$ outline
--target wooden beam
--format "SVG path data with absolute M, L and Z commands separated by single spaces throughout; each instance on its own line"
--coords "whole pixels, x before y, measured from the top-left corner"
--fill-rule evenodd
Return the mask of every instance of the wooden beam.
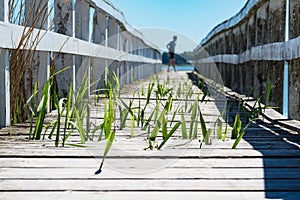
M 196 63 L 216 63 L 218 62 L 232 64 L 239 64 L 244 63 L 255 60 L 257 61 L 261 60 L 270 61 L 277 61 L 292 60 L 300 58 L 300 53 L 298 49 L 300 45 L 300 36 L 296 38 L 285 42 L 281 42 L 271 43 L 263 45 L 253 47 L 250 49 L 240 54 L 221 54 L 208 57 L 197 60 Z M 204 48 L 203 51 L 205 51 Z
M 0 127 L 10 126 L 10 75 L 9 58 L 9 54 L 8 50 L 2 49 L 0 49 L 0 96 L 1 94 L 0 103 Z

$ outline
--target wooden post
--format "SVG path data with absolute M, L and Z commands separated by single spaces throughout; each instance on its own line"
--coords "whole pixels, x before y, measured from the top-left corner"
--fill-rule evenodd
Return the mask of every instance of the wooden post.
M 52 16 L 53 18 L 55 14 L 54 7 L 54 0 L 49 0 L 48 3 L 48 23 L 47 28 L 48 26 L 49 31 L 53 31 L 54 29 L 52 22 L 53 23 L 54 23 L 54 19 L 50 17 Z M 53 52 L 49 52 L 47 53 L 46 70 L 46 80 L 49 80 L 50 76 L 51 59 L 53 58 Z M 50 98 L 49 98 L 48 97 L 47 106 L 47 111 L 49 114 L 50 110 Z M 48 96 L 50 97 L 50 88 L 49 87 Z M 51 15 L 52 14 L 54 15 Z
M 47 60 L 46 73 L 46 79 L 49 80 L 50 76 L 50 75 L 51 60 L 53 57 L 53 53 L 51 52 L 49 52 L 47 56 Z M 49 113 L 51 111 L 50 106 L 50 99 L 49 97 L 47 104 L 47 112 Z M 48 91 L 48 95 L 50 98 L 50 87 Z
M 117 25 L 117 50 L 121 50 L 121 44 L 120 46 L 121 40 L 120 27 L 121 26 Z
M 90 91 L 91 85 L 91 58 L 88 58 L 88 60 L 87 64 L 88 64 L 87 68 L 88 72 L 87 71 L 88 81 L 88 85 L 87 92 L 88 98 L 91 94 L 91 89 Z
M 8 22 L 9 20 L 8 21 L 9 7 L 8 9 L 9 5 L 9 0 L 0 0 L 0 21 Z
M 109 30 L 109 18 L 110 17 L 106 16 L 105 21 L 105 47 L 108 47 L 108 40 L 109 34 L 108 36 L 109 32 L 108 34 Z
M 123 62 L 121 62 L 119 66 L 119 79 L 121 87 L 122 87 L 123 83 L 123 80 L 124 76 L 123 78 L 124 73 L 123 66 Z
M 109 34 L 108 36 L 109 32 L 109 18 L 110 17 L 106 16 L 105 21 L 105 47 L 108 47 L 108 40 Z M 106 59 L 105 64 L 105 84 L 107 84 L 108 78 L 108 62 Z
M 130 66 L 128 62 L 126 62 L 126 66 L 127 70 L 126 72 L 127 76 L 127 83 L 126 81 L 127 84 L 130 83 L 130 73 L 131 71 Z
M 75 101 L 75 95 L 77 90 L 76 89 L 76 57 L 74 54 L 72 57 L 72 85 L 73 91 L 73 95 L 72 99 L 74 103 Z M 75 15 L 76 13 L 76 0 L 72 0 L 72 36 L 74 39 L 76 34 L 75 30 L 76 20 L 75 21 L 76 17 Z
M 239 54 L 239 45 L 238 28 L 236 28 L 231 31 L 232 38 L 231 36 L 232 43 L 231 52 L 233 54 Z M 231 65 L 231 84 L 230 84 L 232 89 L 235 90 L 238 88 L 238 83 L 236 82 L 236 78 L 238 74 L 238 67 L 235 67 L 238 65 L 232 64 Z
M 7 22 L 8 24 L 9 20 L 9 0 L 4 0 L 4 8 L 3 6 L 4 14 L 4 22 Z
M 0 127 L 10 126 L 10 74 L 9 69 L 10 71 L 9 62 L 9 54 L 8 50 L 1 49 L 0 52 L 0 96 L 1 94 L 0 103 L 0 111 L 1 109 L 0 116 Z
M 4 21 L 4 0 L 0 0 L 0 21 Z
M 106 18 L 105 14 L 97 10 L 96 9 L 94 18 L 97 19 L 94 22 L 94 35 L 93 42 L 97 44 L 104 45 L 105 45 L 106 37 Z
M 289 102 L 289 96 L 288 98 L 289 89 L 288 84 L 289 86 L 289 75 L 288 73 L 289 69 L 289 65 L 288 61 L 284 61 L 284 72 L 283 89 L 283 115 L 287 117 L 288 117 L 289 110 L 288 106 Z M 289 41 L 290 18 L 290 1 L 288 0 L 286 0 L 286 10 L 285 27 L 285 40 L 286 42 Z
M 91 30 L 89 31 L 93 31 L 93 43 L 99 44 L 104 46 L 106 42 L 106 15 L 102 12 L 97 9 L 94 11 L 93 20 L 93 30 L 89 29 Z M 104 85 L 103 84 L 102 80 L 99 80 L 103 75 L 105 80 L 106 78 L 105 71 L 107 63 L 107 61 L 103 59 L 97 58 L 91 58 L 91 66 L 90 64 L 91 70 L 90 68 L 91 74 L 91 81 L 93 84 L 96 80 L 98 83 L 92 86 L 92 90 L 98 89 L 98 87 L 102 87 Z
M 289 108 L 288 115 L 290 118 L 300 120 L 300 110 L 299 106 L 300 102 L 300 78 L 299 80 L 300 74 L 300 58 L 289 61 L 289 89 L 288 93 L 289 99 L 289 104 L 288 102 Z M 300 4 L 299 0 L 291 0 L 289 1 L 290 7 L 289 11 L 290 9 L 289 17 L 290 15 L 289 24 L 289 39 L 293 39 L 299 37 L 300 35 L 300 23 L 299 25 L 300 17 L 300 13 L 298 12 L 300 8 Z
M 239 72 L 238 81 L 239 83 L 238 90 L 240 93 L 244 93 L 244 89 L 245 77 L 244 78 L 245 72 L 245 68 L 242 66 L 245 66 L 241 63 L 240 62 L 237 66 Z M 242 54 L 245 50 L 244 45 L 245 47 L 245 39 L 244 34 L 246 30 L 245 30 L 246 28 L 245 23 L 240 26 L 239 27 L 239 54 L 242 55 Z
M 60 96 L 63 97 L 67 97 L 69 90 L 71 82 L 72 84 L 73 92 L 75 95 L 76 89 L 76 74 L 75 55 L 68 54 L 64 53 L 54 53 L 55 70 L 58 71 L 63 69 L 67 67 L 71 67 L 71 68 L 57 75 L 56 76 L 56 80 L 58 84 Z M 54 31 L 61 34 L 73 37 L 75 37 L 75 0 L 70 1 L 58 0 L 54 0 Z M 73 100 L 75 100 L 75 96 L 73 95 Z
M 10 126 L 10 76 L 9 55 L 9 51 L 6 49 L 0 49 L 0 97 L 1 95 L 0 102 L 0 127 Z M 9 6 L 8 1 L 10 0 L 4 0 L 3 3 L 2 17 L 1 17 L 4 22 L 9 22 L 8 16 L 9 10 Z
M 75 37 L 82 40 L 89 42 L 89 38 L 90 34 L 89 35 L 90 9 L 90 5 L 87 1 L 83 0 L 76 0 L 75 13 Z M 75 70 L 73 70 L 74 75 L 76 75 L 75 82 L 76 80 L 76 89 L 78 89 L 83 82 L 84 73 L 89 71 L 89 58 L 85 56 L 80 55 L 76 55 L 75 58 Z

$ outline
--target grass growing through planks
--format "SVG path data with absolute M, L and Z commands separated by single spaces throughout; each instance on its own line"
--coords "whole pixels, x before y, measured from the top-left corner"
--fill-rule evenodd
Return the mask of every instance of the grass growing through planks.
M 101 173 L 102 172 L 102 168 L 106 157 L 113 143 L 116 132 L 116 130 L 112 131 L 114 132 L 109 133 L 109 135 L 107 137 L 106 147 L 105 148 L 103 158 L 101 163 L 100 164 L 99 169 L 94 173 L 97 175 Z
M 101 173 L 104 162 L 113 144 L 118 129 L 122 129 L 126 127 L 128 121 L 130 125 L 130 136 L 135 137 L 134 133 L 137 127 L 144 131 L 148 130 L 148 145 L 145 149 L 156 150 L 162 150 L 173 135 L 179 130 L 181 130 L 181 138 L 191 140 L 201 138 L 201 142 L 209 146 L 212 142 L 211 138 L 213 130 L 207 127 L 207 123 L 201 111 L 201 104 L 204 100 L 202 91 L 195 94 L 190 83 L 186 82 L 178 85 L 180 89 L 175 90 L 168 80 L 160 82 L 158 78 L 154 77 L 149 84 L 146 91 L 139 92 L 135 92 L 128 102 L 121 98 L 120 93 L 120 85 L 117 75 L 113 74 L 112 82 L 108 79 L 104 89 L 100 89 L 104 91 L 103 101 L 104 105 L 104 115 L 103 122 L 99 124 L 94 124 L 90 122 L 91 103 L 87 95 L 88 79 L 85 72 L 81 87 L 76 94 L 73 94 L 73 89 L 71 84 L 68 98 L 64 99 L 55 98 L 55 105 L 58 111 L 57 119 L 49 125 L 45 126 L 43 120 L 45 116 L 44 112 L 46 104 L 43 103 L 49 98 L 48 93 L 43 92 L 42 99 L 39 105 L 37 123 L 32 134 L 30 133 L 32 139 L 40 139 L 41 130 L 51 128 L 49 137 L 55 134 L 55 144 L 57 147 L 60 143 L 64 146 L 72 132 L 76 129 L 80 135 L 81 145 L 73 143 L 73 146 L 83 147 L 83 144 L 88 140 L 93 141 L 95 136 L 100 141 L 106 139 L 105 148 L 102 161 L 98 169 L 95 174 Z M 232 148 L 236 148 L 251 123 L 264 108 L 258 100 L 257 104 L 259 109 L 253 111 L 249 116 L 249 122 L 242 130 L 242 122 L 238 113 L 235 118 L 231 138 L 235 141 Z M 228 124 L 228 113 L 223 111 L 217 120 L 215 124 L 217 135 L 217 139 L 225 141 L 229 131 Z M 224 133 L 223 131 L 223 124 L 221 118 L 225 118 L 226 124 Z M 51 81 L 49 81 L 49 85 L 45 85 L 45 91 L 48 91 L 51 86 Z M 28 106 L 36 97 L 35 93 L 28 102 Z M 187 112 L 190 116 L 189 124 L 187 124 L 186 116 Z M 180 121 L 175 121 L 176 116 L 180 117 Z M 144 105 L 140 102 L 144 96 Z M 229 106 L 229 110 L 233 110 L 233 105 Z M 115 113 L 119 109 L 119 118 Z M 173 96 L 181 99 L 175 101 Z M 99 135 L 94 133 L 100 131 Z M 72 101 L 72 96 L 76 97 Z M 61 122 L 65 125 L 61 127 Z M 100 96 L 95 99 L 99 100 Z M 174 102 L 178 103 L 175 106 Z M 62 134 L 59 132 L 63 130 Z
M 39 91 L 35 88 L 33 93 L 29 99 L 28 99 L 26 104 L 29 109 L 31 112 L 31 122 L 34 116 L 35 118 L 35 113 L 34 111 L 35 109 L 37 114 L 36 117 L 37 117 L 35 125 L 32 122 L 30 128 L 29 139 L 40 140 L 41 138 L 42 131 L 44 124 L 45 117 L 47 109 L 49 97 L 49 92 L 51 87 L 53 83 L 53 80 L 55 76 L 56 75 L 68 69 L 69 68 L 65 68 L 65 69 L 59 71 L 51 76 L 46 82 L 42 90 L 41 99 L 36 109 L 35 106 L 36 105 L 34 102 Z M 59 104 L 57 100 L 57 109 Z M 30 131 L 34 129 L 34 130 L 33 133 Z
M 25 3 L 20 0 L 8 0 L 9 8 L 9 12 L 8 14 L 10 23 L 12 23 L 24 26 L 19 42 L 13 50 L 9 50 L 9 54 L 10 60 L 9 59 L 10 71 L 10 105 L 12 124 L 23 122 L 29 118 L 32 119 L 33 113 L 37 110 L 28 110 L 28 105 L 26 101 L 32 96 L 32 94 L 38 90 L 42 90 L 42 83 L 35 79 L 39 73 L 40 65 L 39 67 L 40 52 L 36 51 L 36 49 L 43 37 L 42 32 L 43 28 L 46 32 L 50 29 L 44 29 L 44 26 L 47 24 L 49 15 L 47 1 L 32 0 L 25 10 Z M 32 135 L 29 137 L 39 137 L 39 130 L 37 130 L 36 135 Z M 30 101 L 32 105 L 39 97 L 34 97 L 35 99 Z M 31 16 L 26 18 L 25 16 Z
M 272 88 L 272 84 L 271 81 L 267 81 L 267 84 L 265 98 L 265 103 L 263 106 L 261 103 L 261 98 L 258 98 L 255 103 L 253 107 L 250 111 L 247 111 L 248 114 L 247 119 L 248 122 L 244 128 L 242 130 L 242 122 L 240 119 L 239 113 L 236 115 L 232 132 L 231 138 L 236 140 L 235 141 L 231 149 L 235 149 L 243 137 L 250 125 L 258 119 L 259 119 L 259 115 L 263 114 L 267 108 L 273 108 L 275 107 L 268 106 L 271 92 Z M 242 102 L 242 107 L 245 111 L 245 104 L 246 103 Z

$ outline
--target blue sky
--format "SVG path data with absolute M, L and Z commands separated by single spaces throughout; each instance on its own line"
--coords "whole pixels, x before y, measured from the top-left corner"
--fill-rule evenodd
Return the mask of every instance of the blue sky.
M 108 0 L 111 2 L 124 13 L 127 20 L 130 24 L 139 29 L 147 28 L 151 28 L 171 30 L 167 37 L 171 39 L 173 34 L 172 31 L 180 33 L 182 37 L 178 37 L 178 44 L 191 40 L 190 43 L 200 43 L 200 42 L 214 26 L 235 15 L 245 4 L 247 0 Z M 187 48 L 182 43 L 182 51 Z M 153 34 L 146 34 L 147 36 L 153 37 Z M 166 44 L 157 44 L 162 47 Z M 155 38 L 148 38 L 155 41 Z M 159 37 L 159 33 L 158 35 L 155 37 Z M 187 45 L 192 47 L 193 45 Z

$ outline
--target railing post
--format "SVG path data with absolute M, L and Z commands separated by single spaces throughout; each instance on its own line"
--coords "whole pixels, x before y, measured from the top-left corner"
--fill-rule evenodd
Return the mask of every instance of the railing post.
M 48 31 L 52 31 L 53 27 L 51 27 L 52 25 L 52 21 L 53 19 L 51 17 L 51 12 L 54 13 L 54 0 L 49 0 L 48 3 L 48 21 L 47 28 L 48 26 Z M 51 61 L 53 53 L 52 52 L 48 52 L 46 58 L 46 74 L 45 83 L 50 77 L 50 69 Z M 49 113 L 51 111 L 50 108 L 50 98 L 49 99 L 48 97 L 47 106 L 47 112 Z M 49 87 L 48 93 L 49 98 L 50 96 L 50 88 Z
M 1 49 L 3 50 L 0 50 L 0 93 L 1 96 L 0 101 L 0 111 L 1 109 L 0 116 L 0 127 L 10 126 L 10 75 L 9 58 L 9 54 L 8 50 Z
M 106 16 L 105 23 L 105 47 L 108 47 L 108 33 L 109 29 L 108 31 L 109 23 L 109 18 L 110 17 Z
M 73 94 L 72 98 L 73 102 L 75 102 L 76 88 L 76 57 L 74 54 L 72 57 L 72 82 Z M 76 29 L 76 20 L 75 16 L 76 10 L 76 0 L 72 0 L 72 37 L 75 38 L 76 36 L 75 37 L 76 31 L 75 31 Z
M 121 87 L 122 87 L 123 83 L 123 77 L 124 79 L 123 75 L 124 71 L 123 73 L 124 69 L 123 71 L 124 67 L 124 65 L 122 61 L 120 64 L 120 68 L 119 66 L 120 70 L 119 79 Z
M 283 115 L 288 117 L 289 109 L 288 110 L 289 98 L 289 65 L 288 61 L 284 61 L 284 75 L 283 92 Z M 288 0 L 286 0 L 286 10 L 285 27 L 285 40 L 286 42 L 289 41 L 289 31 L 290 25 L 289 27 L 290 19 L 290 1 Z
M 1 94 L 0 103 L 0 127 L 10 126 L 10 76 L 9 55 L 9 51 L 6 49 L 0 49 L 0 96 Z M 9 22 L 9 0 L 4 0 L 3 11 L 3 21 L 5 22 Z
M 127 77 L 127 84 L 130 83 L 130 78 L 131 68 L 128 62 L 126 62 L 127 72 L 126 71 Z
M 117 25 L 117 50 L 121 50 L 121 46 L 120 48 L 121 45 L 120 44 L 121 36 L 120 31 L 120 27 L 121 26 Z
M 105 21 L 105 47 L 108 47 L 108 33 L 109 29 L 108 31 L 109 25 L 109 18 L 110 17 L 106 16 Z M 105 84 L 107 84 L 108 78 L 107 73 L 108 75 L 108 62 L 109 61 L 105 60 Z
M 300 102 L 300 97 L 299 99 L 300 93 L 299 89 L 300 85 L 300 79 L 299 81 L 300 72 L 300 58 L 299 49 L 298 47 L 298 52 L 295 45 L 294 49 L 295 53 L 298 57 L 292 60 L 289 60 L 289 77 L 288 75 L 289 81 L 289 89 L 288 93 L 289 99 L 288 105 L 289 107 L 288 114 L 289 118 L 295 119 L 296 120 L 300 120 L 300 110 L 299 106 Z M 289 29 L 289 39 L 291 40 L 296 38 L 300 36 L 300 24 L 299 26 L 300 17 L 299 12 L 300 4 L 299 0 L 289 0 L 289 4 L 290 8 L 289 10 L 290 14 L 288 15 L 290 16 L 289 23 L 290 28 Z
M 4 16 L 3 17 L 4 21 L 3 19 L 4 22 L 9 22 L 9 0 L 4 0 L 4 4 L 3 7 L 4 5 L 3 9 L 4 13 L 3 11 Z
M 87 67 L 88 73 L 87 71 L 88 75 L 87 73 L 88 79 L 88 85 L 87 92 L 88 98 L 91 94 L 91 58 L 88 58 Z

